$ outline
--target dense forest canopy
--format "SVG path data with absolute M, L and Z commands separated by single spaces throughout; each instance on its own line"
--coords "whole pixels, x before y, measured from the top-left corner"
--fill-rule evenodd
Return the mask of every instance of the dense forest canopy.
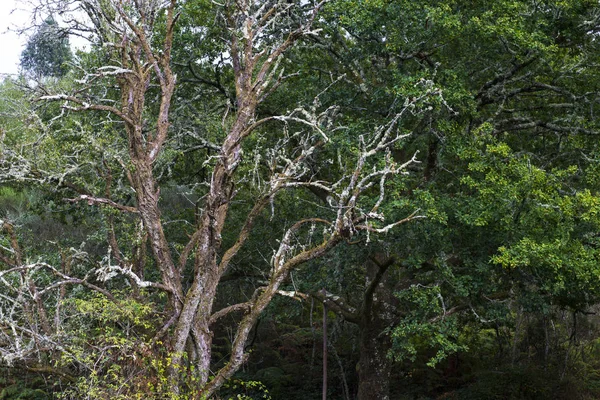
M 600 94 L 600 4 L 590 0 L 464 1 L 350 0 L 40 0 L 35 12 L 43 18 L 21 56 L 23 74 L 0 85 L 0 399 L 118 399 L 319 398 L 322 390 L 329 399 L 576 399 L 600 397 L 600 329 L 596 315 L 600 301 L 600 154 L 598 149 Z M 71 54 L 68 35 L 80 35 L 90 40 L 90 49 Z M 326 386 L 322 362 L 329 360 Z

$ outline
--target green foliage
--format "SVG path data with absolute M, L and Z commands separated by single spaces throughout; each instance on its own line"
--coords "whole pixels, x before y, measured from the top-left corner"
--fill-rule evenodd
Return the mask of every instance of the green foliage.
M 600 176 L 597 96 L 600 91 L 597 2 L 589 0 L 532 1 L 340 0 L 328 2 L 317 19 L 321 34 L 308 36 L 280 60 L 289 77 L 257 111 L 257 119 L 283 114 L 321 94 L 315 108 L 335 107 L 336 130 L 326 116 L 317 122 L 331 137 L 331 145 L 315 151 L 306 165 L 305 180 L 336 182 L 358 155 L 357 138 L 385 125 L 405 105 L 413 102 L 395 128 L 408 137 L 388 148 L 390 159 L 402 164 L 416 154 L 420 163 L 411 165 L 406 175 L 388 181 L 383 188 L 390 201 L 378 208 L 387 215 L 381 226 L 416 212 L 423 217 L 376 239 L 366 236 L 292 276 L 286 289 L 310 293 L 324 286 L 336 292 L 355 310 L 363 310 L 368 274 L 365 259 L 379 251 L 396 259 L 380 285 L 395 295 L 387 329 L 376 334 L 392 338 L 389 361 L 410 389 L 398 390 L 398 395 L 469 399 L 518 398 L 557 398 L 576 392 L 583 398 L 597 396 L 599 384 L 597 328 L 583 318 L 600 300 Z M 0 218 L 18 222 L 28 260 L 44 259 L 66 268 L 65 259 L 79 253 L 69 273 L 115 295 L 113 300 L 77 285 L 65 287 L 64 298 L 47 295 L 40 297 L 51 313 L 59 310 L 60 327 L 55 338 L 65 342 L 61 356 L 51 355 L 48 365 L 76 376 L 74 383 L 63 382 L 62 398 L 191 400 L 199 383 L 192 362 L 180 370 L 182 391 L 175 396 L 168 380 L 173 354 L 154 335 L 164 324 L 165 297 L 150 291 L 134 291 L 131 282 L 123 276 L 105 280 L 88 275 L 93 269 L 113 265 L 115 256 L 137 260 L 144 279 L 160 281 L 160 271 L 150 257 L 135 257 L 149 252 L 138 218 L 98 205 L 63 201 L 85 192 L 104 196 L 130 207 L 137 201 L 131 190 L 129 145 L 120 123 L 106 118 L 106 112 L 70 113 L 56 104 L 31 103 L 24 81 L 5 80 L 0 87 L 0 158 L 3 174 L 12 178 L 0 185 Z M 228 11 L 214 1 L 182 1 L 173 51 L 178 83 L 167 146 L 153 165 L 160 191 L 161 216 L 173 253 L 181 253 L 195 227 L 217 155 L 211 143 L 220 143 L 231 124 L 237 101 L 223 23 Z M 318 312 L 275 300 L 265 320 L 269 327 L 258 327 L 248 369 L 227 384 L 219 394 L 225 399 L 314 398 L 320 378 L 316 352 Z M 305 215 L 327 216 L 326 196 L 316 190 L 288 191 L 272 198 L 272 211 L 257 219 L 252 236 L 227 273 L 233 278 L 219 288 L 215 309 L 249 299 L 267 276 L 274 236 Z M 280 166 L 269 165 L 268 156 L 287 150 L 280 137 L 296 139 L 305 126 L 275 123 L 265 125 L 245 141 L 237 190 L 222 240 L 226 246 L 233 244 L 254 200 L 265 188 L 265 177 Z M 36 76 L 63 77 L 46 83 L 45 90 L 71 91 L 80 84 L 67 73 L 71 57 L 68 40 L 50 18 L 30 39 L 22 56 L 22 68 Z M 350 327 L 330 312 L 336 328 L 337 367 L 345 371 L 352 390 L 356 387 L 357 346 L 366 326 Z M 109 46 L 99 46 L 75 60 L 81 72 L 119 63 L 118 53 Z M 217 323 L 214 359 L 226 358 L 237 314 Z M 10 381 L 0 394 L 0 399 L 46 398 L 40 390 Z M 278 25 L 267 27 L 259 46 L 265 47 L 297 25 L 297 16 L 289 15 Z M 89 95 L 110 105 L 119 99 L 118 84 L 101 75 L 102 89 Z M 158 88 L 149 84 L 146 116 L 149 122 L 157 112 Z M 375 184 L 358 205 L 367 210 L 376 203 L 381 189 Z M 52 282 L 52 274 L 40 268 L 30 276 L 41 287 Z M 165 15 L 159 15 L 152 41 L 157 46 L 164 34 Z M 309 227 L 297 235 L 317 242 L 324 234 Z M 105 239 L 116 231 L 121 254 L 115 255 Z M 183 286 L 189 286 L 195 270 L 182 266 Z M 1 235 L 1 254 L 11 256 L 9 236 Z M 463 362 L 459 372 L 447 372 L 455 360 Z M 14 273 L 5 279 L 17 283 L 21 275 Z M 347 382 L 334 381 L 336 392 Z M 376 160 L 366 168 L 382 166 Z
M 461 330 L 460 322 L 457 318 L 449 317 L 434 322 L 431 317 L 445 311 L 439 287 L 426 287 L 414 286 L 409 289 L 399 293 L 398 296 L 401 301 L 410 305 L 404 307 L 413 311 L 394 327 L 391 335 L 393 346 L 389 356 L 401 361 L 408 358 L 414 362 L 417 355 L 425 350 L 434 349 L 436 354 L 427 361 L 427 366 L 434 367 L 452 353 L 469 350 L 467 346 L 457 341 Z
M 50 394 L 42 389 L 46 383 L 41 379 L 35 379 L 31 381 L 15 379 L 12 380 L 0 378 L 0 400 L 50 400 L 51 398 Z
M 227 400 L 257 400 L 261 399 L 268 400 L 272 399 L 265 385 L 258 381 L 252 381 L 234 380 L 224 385 L 222 392 Z
M 47 18 L 44 22 L 29 39 L 21 55 L 21 65 L 23 69 L 36 77 L 62 77 L 68 72 L 69 68 L 68 63 L 72 57 L 67 33 L 61 30 L 56 21 L 51 18 Z

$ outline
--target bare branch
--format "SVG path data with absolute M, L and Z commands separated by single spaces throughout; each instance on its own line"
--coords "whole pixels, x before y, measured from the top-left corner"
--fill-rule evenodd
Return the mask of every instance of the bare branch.
M 241 311 L 247 311 L 251 309 L 252 303 L 248 302 L 244 302 L 246 303 L 241 303 L 229 306 L 222 309 L 217 312 L 213 313 L 209 321 L 210 326 L 214 325 L 218 320 L 223 318 L 231 313 Z
M 113 208 L 117 209 L 121 211 L 133 213 L 139 213 L 139 210 L 135 207 L 125 206 L 117 203 L 111 200 L 106 198 L 102 198 L 94 197 L 86 195 L 80 195 L 79 197 L 65 200 L 74 203 L 84 201 L 88 203 L 88 205 L 99 204 L 107 205 Z
M 97 104 L 92 104 L 88 103 L 81 99 L 77 97 L 64 94 L 60 94 L 56 95 L 48 95 L 39 97 L 38 100 L 56 101 L 61 100 L 66 100 L 67 102 L 63 106 L 63 108 L 74 111 L 84 111 L 89 110 L 106 111 L 111 113 L 117 116 L 121 119 L 126 123 L 130 125 L 134 125 L 134 122 L 125 114 L 116 108 L 115 107 Z M 73 107 L 68 105 L 68 101 L 77 104 L 81 105 L 81 107 Z

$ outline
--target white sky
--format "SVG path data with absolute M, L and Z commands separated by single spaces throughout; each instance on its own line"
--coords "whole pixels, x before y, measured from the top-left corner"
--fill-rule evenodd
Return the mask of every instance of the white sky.
M 22 47 L 26 41 L 26 36 L 19 37 L 15 31 L 15 28 L 22 28 L 30 25 L 31 15 L 27 10 L 23 10 L 26 5 L 25 1 L 13 0 L 0 0 L 0 74 L 16 74 L 18 71 L 18 65 Z
M 19 36 L 15 30 L 32 27 L 31 0 L 0 0 L 0 79 L 7 74 L 18 74 L 20 55 L 27 40 L 26 34 Z M 71 45 L 80 48 L 84 47 L 86 43 L 85 39 L 71 37 Z

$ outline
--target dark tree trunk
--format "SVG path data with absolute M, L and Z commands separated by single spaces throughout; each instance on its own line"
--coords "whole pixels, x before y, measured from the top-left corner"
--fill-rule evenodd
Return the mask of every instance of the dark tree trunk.
M 391 347 L 391 342 L 388 335 L 381 334 L 383 327 L 378 325 L 373 327 L 365 326 L 361 328 L 360 347 L 359 376 L 358 400 L 389 400 L 389 385 L 391 369 L 391 360 L 386 356 Z
M 329 309 L 342 316 L 348 322 L 357 324 L 360 330 L 360 338 L 358 374 L 358 400 L 374 400 L 389 399 L 390 379 L 393 361 L 387 357 L 392 345 L 391 337 L 386 331 L 403 313 L 398 300 L 394 294 L 397 290 L 408 287 L 411 283 L 410 277 L 400 277 L 399 273 L 391 274 L 388 270 L 394 263 L 394 259 L 382 253 L 374 253 L 365 264 L 366 278 L 362 304 L 360 308 L 354 308 L 342 298 L 333 294 L 320 291 L 312 294 L 315 298 L 325 302 Z
M 358 400 L 384 400 L 389 399 L 389 382 L 392 364 L 387 355 L 391 347 L 391 338 L 384 332 L 394 317 L 394 311 L 397 302 L 393 294 L 394 283 L 387 272 L 388 268 L 394 263 L 393 258 L 380 254 L 374 254 L 366 265 L 366 288 L 360 321 L 360 351 Z

